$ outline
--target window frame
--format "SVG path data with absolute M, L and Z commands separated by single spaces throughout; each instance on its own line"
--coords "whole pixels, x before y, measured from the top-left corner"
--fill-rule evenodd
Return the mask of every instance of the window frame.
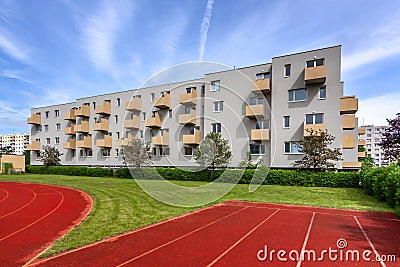
M 284 67 L 284 76 L 282 77 L 286 78 L 291 76 L 291 64 L 285 64 Z
M 212 92 L 216 92 L 220 91 L 220 80 L 213 80 L 215 81 L 211 81 L 210 84 L 210 91 Z
M 323 86 L 319 88 L 318 97 L 319 100 L 325 100 L 326 98 L 326 92 L 327 94 L 326 86 Z M 324 91 L 324 97 L 321 97 L 321 91 Z
M 304 102 L 308 101 L 308 92 L 307 88 L 299 88 L 297 89 L 292 89 L 288 90 L 288 101 L 289 103 Z M 305 91 L 305 99 L 297 100 L 296 97 L 296 92 L 301 91 L 305 90 L 303 91 Z M 290 92 L 293 92 L 293 100 L 290 100 Z
M 249 146 L 249 151 L 252 156 L 266 155 L 266 148 L 265 144 L 258 144 L 250 143 Z M 252 146 L 256 146 L 258 147 L 259 153 L 253 153 L 251 148 Z
M 221 112 L 223 111 L 224 101 L 217 101 L 213 102 L 213 112 Z M 217 110 L 216 108 L 217 106 Z
M 297 141 L 285 141 L 284 144 L 284 154 L 287 155 L 301 155 L 305 153 L 299 152 L 293 152 L 292 148 L 294 147 L 291 145 L 298 145 L 296 146 L 300 147 L 297 143 L 299 142 Z M 289 152 L 286 151 L 286 144 L 289 144 Z
M 222 133 L 222 124 L 220 123 L 213 123 L 211 124 L 212 126 L 212 132 L 215 133 Z M 214 130 L 215 127 L 215 132 Z M 217 127 L 218 126 L 220 127 Z
M 311 114 L 307 114 L 305 115 L 305 119 L 304 124 L 307 125 L 315 125 L 324 124 L 324 113 L 313 113 Z M 316 123 L 316 119 L 318 115 L 322 115 L 322 122 L 320 123 Z M 312 116 L 312 123 L 307 123 L 307 116 Z
M 283 116 L 283 128 L 285 129 L 289 129 L 290 127 L 290 115 L 285 115 L 287 116 Z M 286 126 L 286 117 L 288 120 L 287 119 L 288 124 L 287 125 L 289 126 Z

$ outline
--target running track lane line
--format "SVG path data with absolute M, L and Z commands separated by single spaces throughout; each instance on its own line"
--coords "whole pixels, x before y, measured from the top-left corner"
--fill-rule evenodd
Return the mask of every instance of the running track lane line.
M 373 250 L 377 258 L 380 256 L 376 249 L 363 228 L 358 220 L 356 216 L 353 216 L 356 222 L 364 235 L 364 236 L 368 242 L 370 246 Z M 385 263 L 383 261 L 379 261 L 383 267 L 386 267 Z
M 0 190 L 2 190 L 6 192 L 6 196 L 2 199 L 1 198 L 0 203 L 4 201 L 4 200 L 8 198 L 9 194 L 9 192 L 7 190 L 0 188 Z
M 310 232 L 311 232 L 311 230 L 315 215 L 315 212 L 313 212 L 313 213 L 305 238 L 302 249 L 301 248 L 300 258 L 298 262 L 297 263 L 296 267 L 300 267 L 303 259 L 303 256 L 302 256 L 305 250 L 305 248 L 307 244 Z
M 34 195 L 33 199 L 24 205 L 17 209 L 2 216 L 0 216 L 0 220 L 1 219 L 14 213 L 17 212 L 22 209 L 30 205 L 36 198 L 38 194 L 37 194 L 32 190 L 26 188 L 22 188 L 30 191 L 34 194 Z
M 0 239 L 0 242 L 22 231 L 32 226 L 38 222 L 42 220 L 57 210 L 62 204 L 64 200 L 64 195 L 60 192 L 58 190 L 52 189 L 58 192 L 61 196 L 61 200 L 59 204 L 51 211 L 45 215 L 28 225 Z
M 245 206 L 245 207 L 239 210 L 225 216 L 207 224 L 188 233 L 172 240 L 166 243 L 155 248 L 135 257 L 116 266 L 117 267 L 123 266 L 135 260 L 153 252 L 159 249 L 186 237 L 207 227 L 218 222 L 244 210 L 248 208 L 248 206 Z
M 256 230 L 262 225 L 276 214 L 280 209 L 278 208 L 270 215 L 256 226 L 252 229 L 250 231 L 237 241 L 230 247 L 221 254 L 213 261 L 209 264 L 206 266 L 209 267 L 215 264 L 216 263 L 224 256 L 235 247 L 242 241 L 246 238 Z

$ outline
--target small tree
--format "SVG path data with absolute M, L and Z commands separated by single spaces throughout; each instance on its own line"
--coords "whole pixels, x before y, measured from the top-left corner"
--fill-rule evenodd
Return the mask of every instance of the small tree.
M 56 147 L 52 147 L 52 146 L 47 145 L 42 147 L 43 151 L 41 151 L 39 159 L 39 161 L 43 162 L 44 166 L 48 167 L 51 166 L 56 166 L 60 165 L 60 156 L 62 155 Z
M 384 152 L 385 158 L 389 159 L 391 161 L 395 162 L 400 160 L 400 113 L 395 114 L 397 117 L 393 119 L 387 119 L 389 126 L 385 131 L 383 135 L 382 143 L 380 144 Z
M 230 161 L 232 157 L 232 153 L 228 144 L 228 140 L 224 139 L 220 133 L 211 133 L 213 132 L 207 134 L 205 138 L 201 143 L 197 150 L 195 155 L 195 159 L 197 163 L 203 166 L 211 167 L 213 174 L 215 167 L 219 167 L 226 166 Z
M 143 141 L 139 139 L 132 138 L 128 143 L 128 145 L 124 146 L 123 155 L 124 164 L 129 167 L 139 168 L 144 165 L 149 165 L 151 164 L 150 157 L 151 159 L 150 149 L 150 145 L 148 144 L 145 145 Z
M 264 163 L 260 158 L 258 162 L 254 163 L 253 164 L 251 152 L 249 150 L 246 155 L 246 159 L 243 161 L 239 163 L 239 167 L 249 169 L 255 169 L 259 167 L 264 166 Z
M 334 168 L 335 164 L 330 161 L 337 161 L 342 160 L 341 156 L 342 154 L 339 148 L 330 148 L 330 146 L 336 138 L 330 134 L 326 131 L 321 130 L 317 131 L 310 129 L 305 129 L 309 134 L 302 139 L 298 144 L 299 144 L 301 152 L 305 154 L 303 158 L 299 160 L 295 161 L 294 166 L 299 166 L 302 168 L 311 168 L 315 171 L 320 170 L 320 171 L 327 170 L 331 168 Z
M 3 155 L 1 154 L 5 155 L 14 154 L 15 151 L 14 150 L 11 146 L 4 146 L 6 147 L 2 147 L 0 151 L 0 155 Z

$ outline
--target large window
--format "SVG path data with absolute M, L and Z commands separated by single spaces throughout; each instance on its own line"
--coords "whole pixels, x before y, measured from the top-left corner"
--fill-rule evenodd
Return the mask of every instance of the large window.
M 288 64 L 284 65 L 284 77 L 290 77 L 291 73 L 291 64 Z
M 109 148 L 103 148 L 101 152 L 102 152 L 102 157 L 110 157 L 111 151 Z
M 307 99 L 307 89 L 303 88 L 301 89 L 289 90 L 289 102 L 306 101 Z
M 324 64 L 324 58 L 320 58 L 322 59 L 311 60 L 306 62 L 306 67 L 309 68 L 320 66 L 323 66 Z
M 184 155 L 187 156 L 192 156 L 196 154 L 196 148 L 190 147 L 184 147 Z
M 221 133 L 221 128 L 222 130 L 221 123 L 213 123 L 212 126 L 212 131 L 215 133 Z
M 223 101 L 217 101 L 219 102 L 214 102 L 214 112 L 219 112 L 223 111 Z
M 270 72 L 264 72 L 262 73 L 257 73 L 256 76 L 256 80 L 265 79 L 270 79 Z
M 85 157 L 92 157 L 92 149 L 85 149 Z
M 285 116 L 283 117 L 284 119 L 283 127 L 285 128 L 289 128 L 290 126 L 290 116 Z
M 218 80 L 214 81 L 211 81 L 211 87 L 210 91 L 220 91 L 220 81 Z
M 284 153 L 287 154 L 298 154 L 302 153 L 301 151 L 301 147 L 298 143 L 294 142 L 285 142 L 284 145 Z
M 323 124 L 323 113 L 318 113 L 320 114 L 306 114 L 306 124 Z
M 253 155 L 260 155 L 265 154 L 265 145 L 257 144 L 250 144 L 250 153 Z

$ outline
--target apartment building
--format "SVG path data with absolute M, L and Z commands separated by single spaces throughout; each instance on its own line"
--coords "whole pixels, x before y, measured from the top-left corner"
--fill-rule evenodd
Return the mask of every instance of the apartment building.
M 30 135 L 29 133 L 25 133 L 23 134 L 12 134 L 0 135 L 0 148 L 4 148 L 9 147 L 13 150 L 13 154 L 19 155 L 23 154 L 27 145 L 29 145 L 30 141 Z
M 78 99 L 74 102 L 32 109 L 32 115 L 26 122 L 31 125 L 32 142 L 27 149 L 31 150 L 31 165 L 39 165 L 37 157 L 43 145 L 56 146 L 63 154 L 61 161 L 63 165 L 107 166 L 116 167 L 123 165 L 122 154 L 123 148 L 131 137 L 143 139 L 146 143 L 150 143 L 153 155 L 151 160 L 154 166 L 197 166 L 194 157 L 197 147 L 208 132 L 219 132 L 230 141 L 233 157 L 229 167 L 237 167 L 250 150 L 254 161 L 262 160 L 266 165 L 275 168 L 293 168 L 292 164 L 303 156 L 295 143 L 308 134 L 306 128 L 327 130 L 336 137 L 333 146 L 342 148 L 343 161 L 336 162 L 337 169 L 346 169 L 359 168 L 357 138 L 357 122 L 355 114 L 358 109 L 358 99 L 353 96 L 343 96 L 343 84 L 341 80 L 341 45 L 299 53 L 275 57 L 268 63 L 212 73 L 205 73 L 203 78 Z
M 380 145 L 381 141 L 382 143 L 383 134 L 388 127 L 389 126 L 382 126 L 367 125 L 359 127 L 359 140 L 365 147 L 365 154 L 370 156 L 374 159 L 374 163 L 376 167 L 389 166 L 390 164 L 389 159 L 385 159 L 383 151 Z

